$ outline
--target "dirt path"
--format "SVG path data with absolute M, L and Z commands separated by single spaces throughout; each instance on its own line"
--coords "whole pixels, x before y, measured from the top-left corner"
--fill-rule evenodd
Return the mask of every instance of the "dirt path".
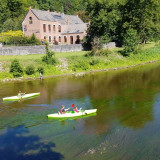
M 60 64 L 61 65 L 56 66 L 58 67 L 62 70 L 60 71 L 64 71 L 68 70 L 68 63 L 66 58 L 59 58 Z

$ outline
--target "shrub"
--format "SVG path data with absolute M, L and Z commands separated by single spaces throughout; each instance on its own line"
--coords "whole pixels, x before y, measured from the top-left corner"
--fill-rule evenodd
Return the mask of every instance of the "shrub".
M 102 41 L 100 37 L 95 36 L 92 41 L 92 49 L 95 49 L 93 48 L 97 49 L 101 49 L 102 47 Z
M 34 66 L 27 66 L 26 69 L 26 71 L 25 71 L 27 75 L 31 75 L 35 73 L 35 69 Z
M 101 50 L 100 51 L 101 55 L 105 56 L 109 56 L 108 55 L 113 53 L 111 50 L 107 49 L 103 49 Z
M 42 67 L 38 67 L 37 71 L 40 73 L 44 74 L 44 68 Z
M 48 45 L 48 44 L 46 44 L 46 55 L 42 57 L 42 61 L 46 63 L 47 64 L 51 64 L 52 65 L 56 64 L 56 59 L 52 57 L 55 53 L 56 52 L 50 51 L 49 52 Z
M 84 55 L 87 57 L 100 56 L 100 50 L 94 48 L 89 52 Z
M 104 49 L 98 50 L 94 48 L 95 49 L 93 49 L 89 52 L 85 54 L 86 57 L 90 57 L 89 56 L 91 57 L 96 56 L 107 56 L 112 53 L 112 51 L 108 49 Z
M 10 69 L 10 73 L 12 73 L 14 77 L 21 77 L 23 74 L 23 70 L 21 66 L 20 65 L 19 61 L 16 59 L 12 61 Z
M 126 31 L 126 35 L 125 33 L 123 43 L 124 49 L 122 53 L 124 56 L 128 56 L 130 53 L 135 51 L 136 47 L 138 44 L 137 31 L 133 29 L 129 29 Z
M 28 44 L 36 45 L 40 45 L 41 43 L 39 39 L 36 39 L 38 38 L 34 35 L 36 34 L 32 34 L 32 36 L 28 38 Z
M 94 65 L 98 64 L 99 62 L 99 60 L 97 59 L 93 59 L 91 60 L 90 60 L 89 64 L 93 66 Z

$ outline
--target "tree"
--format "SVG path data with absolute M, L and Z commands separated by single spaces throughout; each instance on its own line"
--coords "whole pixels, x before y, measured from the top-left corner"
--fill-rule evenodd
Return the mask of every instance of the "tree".
M 136 29 L 142 43 L 146 43 L 147 40 L 152 40 L 156 38 L 156 36 L 160 35 L 160 18 L 159 20 L 160 14 L 160 1 L 158 0 L 127 0 L 125 4 L 120 6 L 120 9 L 122 13 L 122 35 L 130 28 Z
M 28 43 L 34 45 L 40 45 L 41 43 L 39 39 L 36 39 L 38 38 L 34 35 L 36 34 L 32 34 L 31 38 L 30 36 L 28 42 Z
M 128 29 L 126 32 L 126 33 L 124 37 L 124 43 L 123 41 L 124 48 L 124 52 L 122 52 L 126 55 L 127 55 L 132 52 L 135 51 L 137 44 L 138 44 L 137 31 L 133 29 Z
M 95 36 L 101 38 L 102 42 L 105 43 L 111 41 L 119 40 L 118 39 L 117 27 L 120 19 L 120 12 L 118 9 L 118 1 L 114 2 L 112 2 L 109 0 L 90 0 L 88 3 L 86 11 L 87 11 L 87 14 L 89 14 L 90 20 L 90 26 L 88 30 L 88 36 L 87 34 L 88 40 L 88 41 L 92 42 Z
M 55 57 L 51 57 L 56 53 L 52 51 L 49 51 L 48 45 L 46 42 L 46 55 L 42 57 L 42 61 L 46 63 L 47 64 L 53 65 L 57 62 L 56 61 Z
M 3 24 L 10 16 L 10 12 L 7 6 L 7 5 L 6 1 L 2 0 L 0 0 L 0 33 L 2 30 Z
M 6 32 L 10 30 L 14 30 L 15 22 L 14 23 L 13 19 L 9 18 L 11 19 L 8 19 L 3 23 L 2 32 Z
M 11 62 L 10 73 L 12 73 L 14 77 L 21 77 L 23 73 L 23 70 L 21 66 L 20 65 L 19 61 L 16 59 L 14 60 L 13 60 L 12 64 Z

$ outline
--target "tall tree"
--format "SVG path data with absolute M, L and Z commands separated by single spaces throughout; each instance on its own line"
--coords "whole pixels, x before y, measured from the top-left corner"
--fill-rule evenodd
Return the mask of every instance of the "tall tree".
M 94 37 L 100 37 L 103 42 L 108 42 L 112 40 L 118 40 L 118 38 L 117 27 L 121 17 L 120 11 L 118 9 L 119 2 L 118 0 L 114 1 L 108 0 L 90 0 L 87 6 L 87 13 L 89 14 L 90 18 L 90 26 L 88 30 L 88 39 L 89 41 L 93 41 Z
M 127 1 L 124 5 L 120 6 L 120 9 L 122 13 L 122 37 L 124 33 L 125 35 L 126 30 L 130 29 L 128 28 L 132 28 L 136 29 L 142 43 L 146 43 L 147 40 L 152 40 L 156 38 L 156 36 L 159 36 L 160 34 L 160 1 L 158 0 L 127 0 Z

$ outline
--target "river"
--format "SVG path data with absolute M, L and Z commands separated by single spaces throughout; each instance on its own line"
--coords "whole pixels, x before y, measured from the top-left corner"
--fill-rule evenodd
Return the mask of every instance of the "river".
M 160 71 L 160 63 L 155 63 L 128 69 L 114 71 L 93 73 L 80 77 L 69 76 L 49 78 L 42 80 L 1 83 L 0 86 L 0 160 L 88 160 L 160 160 Z M 93 116 L 75 119 L 61 120 L 48 119 L 47 114 L 58 112 L 62 103 L 67 108 L 74 103 L 78 108 L 89 109 L 97 108 L 97 114 Z M 19 90 L 29 93 L 40 92 L 40 96 L 34 98 L 21 101 L 10 102 L 4 103 L 1 98 L 5 97 L 12 96 L 17 94 Z

